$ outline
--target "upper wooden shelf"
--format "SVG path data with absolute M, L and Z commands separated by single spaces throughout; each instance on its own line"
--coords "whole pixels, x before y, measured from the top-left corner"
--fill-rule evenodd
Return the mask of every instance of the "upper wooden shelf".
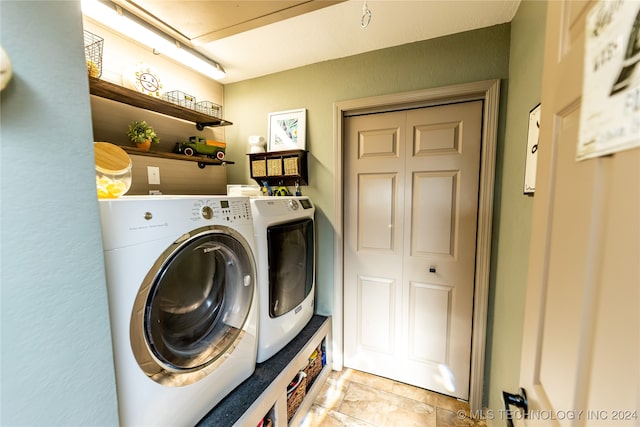
M 202 130 L 206 127 L 214 127 L 231 125 L 234 123 L 212 116 L 208 115 L 192 109 L 183 107 L 158 98 L 153 97 L 97 78 L 89 77 L 90 94 L 97 96 L 163 114 L 195 123 L 198 130 Z

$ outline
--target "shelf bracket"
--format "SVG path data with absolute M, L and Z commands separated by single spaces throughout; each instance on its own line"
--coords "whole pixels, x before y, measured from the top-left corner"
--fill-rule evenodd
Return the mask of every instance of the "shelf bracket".
M 214 127 L 231 125 L 232 123 L 228 121 L 221 119 L 219 119 L 219 120 L 207 122 L 196 122 L 196 128 L 200 131 L 207 127 Z
M 227 163 L 226 161 L 222 161 L 220 164 L 216 164 L 200 162 L 197 162 L 197 164 L 200 169 L 204 169 L 207 166 L 223 166 L 223 167 L 227 165 Z

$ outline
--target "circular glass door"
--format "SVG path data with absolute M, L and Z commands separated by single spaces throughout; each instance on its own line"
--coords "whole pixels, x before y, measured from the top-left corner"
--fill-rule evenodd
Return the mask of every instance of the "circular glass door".
M 254 289 L 255 267 L 251 251 L 243 237 L 230 229 L 219 226 L 196 230 L 173 245 L 161 256 L 147 276 L 140 291 L 132 314 L 131 331 L 132 348 L 140 365 L 151 378 L 164 384 L 184 385 L 198 380 L 209 372 L 216 361 L 232 351 L 243 332 L 243 327 L 250 311 Z

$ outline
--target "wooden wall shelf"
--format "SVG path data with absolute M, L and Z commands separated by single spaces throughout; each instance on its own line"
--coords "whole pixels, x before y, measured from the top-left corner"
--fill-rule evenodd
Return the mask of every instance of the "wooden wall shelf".
M 90 94 L 99 97 L 146 110 L 163 114 L 167 116 L 195 123 L 197 129 L 202 130 L 206 127 L 215 127 L 232 125 L 231 122 L 188 108 L 183 107 L 158 98 L 147 95 L 97 78 L 89 77 Z M 145 151 L 132 147 L 120 146 L 129 154 L 185 161 L 196 162 L 201 169 L 208 165 L 216 165 L 235 164 L 231 161 L 221 160 L 200 156 L 191 156 L 161 151 Z
M 232 122 L 212 116 L 162 100 L 97 78 L 89 77 L 90 94 L 97 96 L 137 107 L 163 114 L 195 123 L 198 130 L 202 130 L 206 127 L 215 127 L 232 125 Z
M 234 162 L 225 160 L 221 160 L 200 156 L 188 156 L 174 153 L 150 151 L 146 151 L 133 147 L 121 146 L 121 148 L 130 154 L 169 159 L 197 162 L 201 168 L 207 165 L 215 165 L 234 164 Z

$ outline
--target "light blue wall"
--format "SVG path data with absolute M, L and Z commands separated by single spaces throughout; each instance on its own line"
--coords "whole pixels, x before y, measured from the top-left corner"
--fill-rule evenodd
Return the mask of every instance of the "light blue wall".
M 117 408 L 98 209 L 96 195 L 88 85 L 85 69 L 80 5 L 78 1 L 4 1 L 0 2 L 0 42 L 11 58 L 15 77 L 1 95 L 0 165 L 1 289 L 1 425 L 61 426 L 118 425 Z
M 267 120 L 269 112 L 301 108 L 307 108 L 307 148 L 309 152 L 309 186 L 302 189 L 316 203 L 318 232 L 318 312 L 325 314 L 333 313 L 333 262 L 334 208 L 335 160 L 333 126 L 333 106 L 335 102 L 360 98 L 490 79 L 504 79 L 508 77 L 510 24 L 505 24 L 482 29 L 324 62 L 241 82 L 225 85 L 225 117 L 235 124 L 226 130 L 228 146 L 227 155 L 237 163 L 228 167 L 229 183 L 250 183 L 247 154 L 249 135 L 267 135 Z M 500 135 L 497 149 L 502 151 L 504 141 Z M 503 129 L 504 115 L 502 111 L 500 125 Z M 507 99 L 502 96 L 503 108 Z M 501 86 L 506 89 L 506 80 Z

